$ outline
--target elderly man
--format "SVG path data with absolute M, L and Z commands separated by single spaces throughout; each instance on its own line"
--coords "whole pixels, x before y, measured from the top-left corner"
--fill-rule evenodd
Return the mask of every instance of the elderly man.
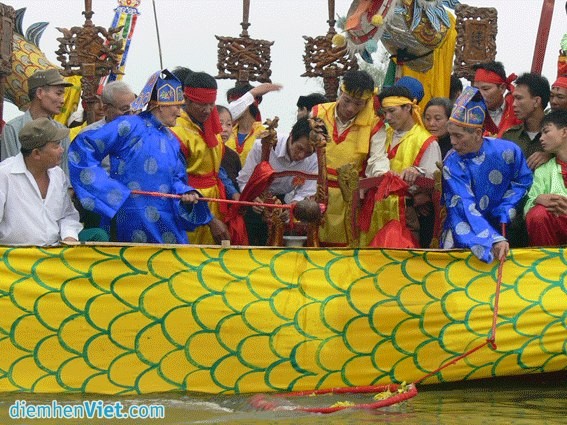
M 352 163 L 359 174 L 363 176 L 366 163 L 371 149 L 374 153 L 372 163 L 367 165 L 372 169 L 372 175 L 380 175 L 389 170 L 389 162 L 385 151 L 383 134 L 378 134 L 384 123 L 375 115 L 374 106 L 375 85 L 372 77 L 364 71 L 348 71 L 343 77 L 339 99 L 335 102 L 316 105 L 312 108 L 311 116 L 322 119 L 331 139 L 328 143 L 326 149 L 326 154 L 329 184 L 329 198 L 328 205 L 320 232 L 321 244 L 329 246 L 346 246 L 346 237 L 344 229 L 345 205 L 338 185 L 337 176 L 337 169 L 346 164 Z
M 448 129 L 453 147 L 444 160 L 443 175 L 443 198 L 447 213 L 442 238 L 442 247 L 447 248 L 470 248 L 474 255 L 484 262 L 490 263 L 496 258 L 503 261 L 509 251 L 509 244 L 502 232 L 501 227 L 508 224 L 517 214 L 520 202 L 531 186 L 533 177 L 520 148 L 512 142 L 505 140 L 483 137 L 483 125 L 486 114 L 486 106 L 478 90 L 472 87 L 466 87 L 454 106 L 448 125 Z
M 20 153 L 0 163 L 0 244 L 11 245 L 53 245 L 61 241 L 77 241 L 82 225 L 79 221 L 79 215 L 71 202 L 68 192 L 68 182 L 60 166 L 63 154 L 62 140 L 68 137 L 69 130 L 55 125 L 47 116 L 27 122 L 19 132 Z
M 9 121 L 5 126 L 2 133 L 2 141 L 0 147 L 0 159 L 3 160 L 9 157 L 16 156 L 20 151 L 21 145 L 19 139 L 18 134 L 25 124 L 37 118 L 46 117 L 51 119 L 56 115 L 60 113 L 64 103 L 65 88 L 73 85 L 64 80 L 57 69 L 49 69 L 45 70 L 38 70 L 33 75 L 28 78 L 28 94 L 30 101 L 28 110 L 23 114 Z M 68 135 L 61 142 L 63 149 L 63 156 L 61 167 L 68 176 L 67 155 L 67 151 L 70 141 Z M 63 125 L 53 120 L 53 124 L 60 128 L 66 128 Z
M 120 117 L 96 130 L 80 133 L 70 147 L 69 162 L 73 187 L 83 207 L 101 215 L 104 223 L 110 227 L 112 240 L 124 242 L 161 243 L 188 243 L 187 232 L 210 222 L 212 218 L 206 202 L 198 202 L 199 194 L 187 182 L 185 164 L 180 153 L 179 143 L 169 128 L 175 125 L 181 111 L 180 107 L 184 102 L 181 82 L 164 69 L 152 75 L 136 101 L 132 106 L 134 110 L 147 109 L 139 114 Z M 110 174 L 103 169 L 101 162 L 108 155 L 110 159 Z M 132 194 L 133 190 L 156 192 L 158 196 Z M 178 199 L 165 197 L 172 194 L 179 195 Z

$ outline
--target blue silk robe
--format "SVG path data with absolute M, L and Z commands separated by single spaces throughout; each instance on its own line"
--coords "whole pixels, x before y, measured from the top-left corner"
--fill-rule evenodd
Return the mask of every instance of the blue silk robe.
M 462 155 L 450 151 L 444 161 L 443 172 L 443 197 L 447 213 L 442 236 L 442 247 L 447 248 L 470 248 L 474 255 L 484 262 L 492 262 L 494 258 L 491 250 L 493 244 L 505 239 L 501 232 L 501 223 L 508 224 L 517 214 L 520 202 L 531 186 L 533 177 L 521 150 L 515 143 L 500 139 L 485 138 L 479 152 Z
M 96 212 L 102 216 L 103 227 L 107 227 L 113 217 L 116 224 L 116 240 L 123 242 L 162 243 L 188 243 L 186 231 L 192 231 L 198 226 L 209 223 L 212 217 L 206 202 L 199 202 L 194 205 L 182 204 L 179 199 L 130 194 L 131 190 L 179 194 L 194 190 L 187 182 L 185 163 L 180 152 L 179 143 L 171 131 L 149 112 L 144 112 L 138 115 L 121 117 L 96 130 L 84 132 L 78 135 L 69 148 L 70 179 L 76 194 L 85 209 Z M 110 174 L 101 167 L 101 161 L 107 154 L 110 158 Z

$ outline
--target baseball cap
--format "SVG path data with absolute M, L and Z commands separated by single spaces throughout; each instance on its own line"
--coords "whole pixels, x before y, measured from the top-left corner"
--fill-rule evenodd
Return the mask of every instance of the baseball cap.
M 51 68 L 53 69 L 41 70 L 36 71 L 33 75 L 28 78 L 28 91 L 39 87 L 46 86 L 60 86 L 69 87 L 74 85 L 70 83 L 65 81 L 57 69 Z
M 53 121 L 48 118 L 43 117 L 31 121 L 25 124 L 19 133 L 19 140 L 22 148 L 30 151 L 36 148 L 40 148 L 49 142 L 62 140 L 69 135 L 69 129 L 57 127 Z

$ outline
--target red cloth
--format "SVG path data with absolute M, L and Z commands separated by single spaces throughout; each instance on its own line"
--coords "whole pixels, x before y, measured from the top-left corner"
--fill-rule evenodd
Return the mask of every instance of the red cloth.
M 406 182 L 396 175 L 392 174 L 391 172 L 387 172 L 383 176 L 378 187 L 369 189 L 366 194 L 361 209 L 359 219 L 359 226 L 362 231 L 368 231 L 370 227 L 372 216 L 374 209 L 375 203 L 382 200 L 391 195 L 396 195 L 400 196 L 406 194 L 409 186 Z
M 557 80 L 553 83 L 552 87 L 557 87 L 566 88 L 567 90 L 567 77 L 563 76 L 561 76 L 557 78 Z
M 400 221 L 396 220 L 391 220 L 378 232 L 368 246 L 375 247 L 400 248 L 418 248 L 419 244 L 406 226 L 402 225 Z
M 215 148 L 218 144 L 218 135 L 222 132 L 222 128 L 216 106 L 215 106 L 206 121 L 202 123 L 203 127 L 203 137 L 209 148 Z M 190 100 L 196 103 L 208 104 L 215 103 L 217 91 L 216 89 L 207 89 L 201 88 L 185 87 L 184 92 L 185 96 Z
M 484 82 L 496 84 L 505 84 L 508 90 L 508 91 L 512 92 L 514 87 L 513 87 L 512 83 L 517 79 L 517 75 L 513 73 L 508 76 L 506 80 L 503 80 L 497 73 L 483 69 L 477 69 L 474 78 L 474 82 Z
M 275 177 L 273 167 L 266 161 L 262 161 L 255 168 L 240 196 L 240 200 L 245 201 L 254 201 L 256 197 L 262 194 L 271 183 Z M 248 239 L 244 219 L 237 204 L 229 208 L 229 212 L 226 216 L 226 221 L 231 237 L 231 242 L 237 245 L 248 245 Z M 233 240 L 241 240 L 240 244 Z M 244 238 L 245 234 L 245 242 L 241 242 Z
M 531 208 L 526 216 L 526 223 L 530 244 L 532 246 L 558 246 L 567 244 L 567 215 L 556 216 L 548 211 L 544 206 L 538 204 Z

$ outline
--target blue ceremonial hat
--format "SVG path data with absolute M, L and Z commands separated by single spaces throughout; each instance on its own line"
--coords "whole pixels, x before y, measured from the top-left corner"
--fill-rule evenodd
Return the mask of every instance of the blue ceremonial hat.
M 479 128 L 483 127 L 487 109 L 484 101 L 478 89 L 471 86 L 467 86 L 456 100 L 449 120 L 465 127 Z
M 169 70 L 165 69 L 156 72 L 151 75 L 140 94 L 132 104 L 132 110 L 139 111 L 143 109 L 152 99 L 156 105 L 184 105 L 183 85 Z
M 407 88 L 410 92 L 413 98 L 417 100 L 418 104 L 423 99 L 424 95 L 424 88 L 421 82 L 415 78 L 408 76 L 404 76 L 395 82 L 394 86 L 399 86 Z

